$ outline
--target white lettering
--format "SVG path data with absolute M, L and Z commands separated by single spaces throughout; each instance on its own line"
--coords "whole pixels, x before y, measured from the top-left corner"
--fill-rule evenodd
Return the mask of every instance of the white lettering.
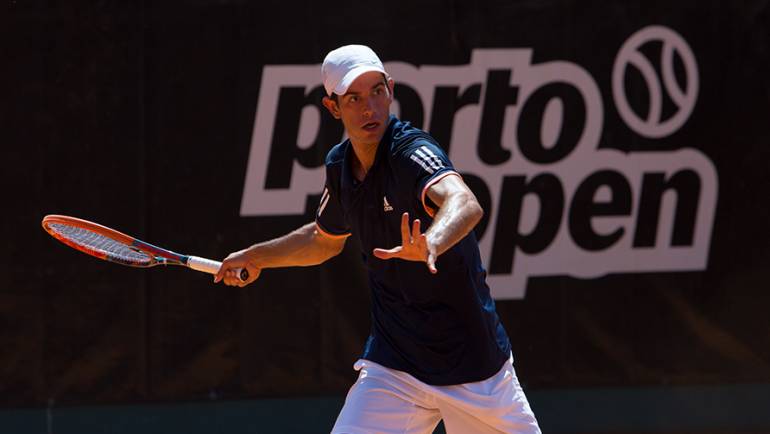
M 585 68 L 563 60 L 532 64 L 532 49 L 476 49 L 467 65 L 446 66 L 428 65 L 419 67 L 401 62 L 387 62 L 385 67 L 398 83 L 413 90 L 422 105 L 425 131 L 448 127 L 446 148 L 457 170 L 483 180 L 492 202 L 487 205 L 488 224 L 479 246 L 489 273 L 487 278 L 496 299 L 523 298 L 529 277 L 566 275 L 578 278 L 594 278 L 613 273 L 704 270 L 707 265 L 718 190 L 717 170 L 707 156 L 693 147 L 669 151 L 622 152 L 600 144 L 604 126 L 604 106 L 599 86 Z M 685 40 L 668 28 L 657 26 L 640 30 L 627 40 L 616 57 L 611 87 L 617 111 L 629 128 L 646 139 L 669 136 L 685 124 L 697 101 L 698 75 L 696 60 Z M 241 209 L 242 216 L 304 214 L 307 195 L 319 194 L 324 180 L 324 166 L 310 167 L 293 160 L 287 187 L 269 189 L 267 185 L 282 88 L 302 87 L 306 96 L 320 84 L 320 66 L 285 65 L 264 67 Z M 644 117 L 633 111 L 623 87 L 628 64 L 640 71 L 650 94 L 650 110 Z M 302 107 L 295 149 L 308 150 L 321 127 L 319 103 Z M 433 115 L 446 108 L 434 103 L 440 90 L 445 98 L 447 89 L 470 98 L 454 113 L 449 113 L 450 125 L 430 125 Z M 649 40 L 663 40 L 662 81 L 638 48 Z M 685 89 L 680 88 L 673 73 L 674 54 L 681 56 L 687 75 Z M 422 150 L 410 157 L 431 173 L 440 162 Z M 678 109 L 669 119 L 661 120 L 664 88 Z M 396 102 L 392 107 L 397 115 L 407 109 Z

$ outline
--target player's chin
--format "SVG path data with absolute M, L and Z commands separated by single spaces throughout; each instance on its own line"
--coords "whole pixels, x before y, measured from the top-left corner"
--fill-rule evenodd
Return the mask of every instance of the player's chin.
M 370 138 L 374 138 L 379 139 L 383 134 L 385 129 L 385 125 L 381 122 L 372 122 L 365 124 L 359 128 L 360 135 L 364 137 Z

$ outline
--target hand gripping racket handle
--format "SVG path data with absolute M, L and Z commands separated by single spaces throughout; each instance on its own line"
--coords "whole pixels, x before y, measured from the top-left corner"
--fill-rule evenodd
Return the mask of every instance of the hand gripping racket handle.
M 212 274 L 217 274 L 222 264 L 221 262 L 195 256 L 188 256 L 187 266 L 195 270 Z M 249 277 L 248 269 L 242 268 L 237 270 L 239 278 L 244 283 Z

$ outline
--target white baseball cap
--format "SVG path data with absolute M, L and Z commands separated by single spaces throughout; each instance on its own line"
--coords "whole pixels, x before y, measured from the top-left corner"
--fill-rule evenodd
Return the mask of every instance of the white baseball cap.
M 323 62 L 321 70 L 324 87 L 328 96 L 335 94 L 342 95 L 346 93 L 351 83 L 358 77 L 365 72 L 376 71 L 386 74 L 383 64 L 373 50 L 366 46 L 362 45 L 346 45 L 329 52 Z

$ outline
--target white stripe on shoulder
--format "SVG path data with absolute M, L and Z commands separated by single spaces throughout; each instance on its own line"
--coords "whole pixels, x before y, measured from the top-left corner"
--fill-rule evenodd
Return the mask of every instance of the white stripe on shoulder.
M 428 166 L 424 160 L 417 156 L 413 154 L 411 155 L 410 156 L 410 160 L 411 159 L 417 163 L 425 170 L 429 173 L 432 174 L 434 173 L 434 170 Z
M 325 189 L 323 194 L 322 197 L 320 206 L 318 211 L 317 216 L 320 217 L 324 210 L 330 198 L 330 196 L 328 192 L 328 189 Z
M 422 146 L 421 149 L 423 150 L 434 159 L 437 164 L 443 169 L 444 165 L 442 161 L 431 149 L 426 146 Z
M 441 166 L 437 165 L 435 161 L 429 156 L 425 154 L 425 153 L 418 149 L 414 151 L 419 157 L 434 169 L 436 170 L 441 169 Z

